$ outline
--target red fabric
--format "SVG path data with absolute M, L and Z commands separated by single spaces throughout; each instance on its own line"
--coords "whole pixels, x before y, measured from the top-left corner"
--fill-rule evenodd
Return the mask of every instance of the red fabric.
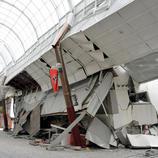
M 72 134 L 70 134 L 69 138 L 68 136 L 69 140 L 68 138 L 68 144 L 71 145 L 76 146 L 75 140 L 74 142 L 74 138 Z M 80 135 L 82 145 L 81 143 L 81 145 L 81 147 L 85 148 L 86 146 L 86 140 L 85 135 Z M 80 145 L 77 145 L 78 146 L 80 146 Z
M 58 69 L 56 68 L 51 68 L 50 71 L 50 76 L 52 87 L 54 91 L 54 93 L 58 92 L 59 91 L 58 82 Z

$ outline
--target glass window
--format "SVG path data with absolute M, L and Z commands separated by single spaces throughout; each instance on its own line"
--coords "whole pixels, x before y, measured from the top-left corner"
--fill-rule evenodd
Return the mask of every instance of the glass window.
M 61 18 L 67 13 L 70 11 L 70 7 L 68 1 L 69 0 L 14 0 L 2 0 L 4 1 L 0 1 L 0 41 L 4 41 L 0 43 L 0 71 L 1 69 L 1 64 L 3 67 L 6 63 L 7 64 L 13 60 L 15 60 L 15 61 L 23 55 L 38 39 L 40 37 L 59 22 L 60 18 Z M 80 0 L 72 0 L 74 5 L 76 5 L 79 1 Z M 3 56 L 5 54 L 7 61 L 4 65 Z M 7 45 L 7 50 L 5 46 L 5 45 Z

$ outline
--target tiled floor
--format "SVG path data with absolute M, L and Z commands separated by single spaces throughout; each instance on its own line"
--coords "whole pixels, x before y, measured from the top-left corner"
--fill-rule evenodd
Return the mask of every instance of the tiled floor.
M 54 158 L 52 157 L 57 158 L 140 158 L 144 157 L 146 150 L 140 150 L 120 149 L 107 150 L 101 149 L 95 150 L 89 149 L 89 148 L 82 151 L 78 151 L 68 150 L 68 149 L 65 151 L 47 151 L 44 147 L 34 146 L 29 145 L 28 140 L 22 139 L 13 138 L 12 136 L 7 134 L 2 131 L 0 131 L 0 158 Z

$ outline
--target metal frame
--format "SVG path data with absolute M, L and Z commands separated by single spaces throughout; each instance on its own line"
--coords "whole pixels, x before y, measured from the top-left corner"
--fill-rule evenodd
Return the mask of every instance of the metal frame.
M 7 4 L 12 7 L 13 7 L 20 12 L 22 13 L 20 14 L 23 14 L 28 20 L 32 26 L 34 31 L 35 31 L 35 33 L 38 40 L 38 34 L 36 29 L 35 26 L 34 26 L 32 21 L 31 20 L 24 12 L 14 5 L 4 0 L 0 0 L 0 2 Z

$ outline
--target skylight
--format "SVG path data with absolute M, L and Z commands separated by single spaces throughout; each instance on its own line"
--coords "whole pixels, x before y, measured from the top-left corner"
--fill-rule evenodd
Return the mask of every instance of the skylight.
M 37 42 L 39 37 L 40 37 L 50 29 L 54 26 L 59 23 L 60 19 L 65 15 L 71 10 L 71 7 L 73 7 L 78 4 L 81 0 L 0 0 L 0 71 L 8 64 L 11 62 L 14 62 L 18 59 L 36 42 Z

